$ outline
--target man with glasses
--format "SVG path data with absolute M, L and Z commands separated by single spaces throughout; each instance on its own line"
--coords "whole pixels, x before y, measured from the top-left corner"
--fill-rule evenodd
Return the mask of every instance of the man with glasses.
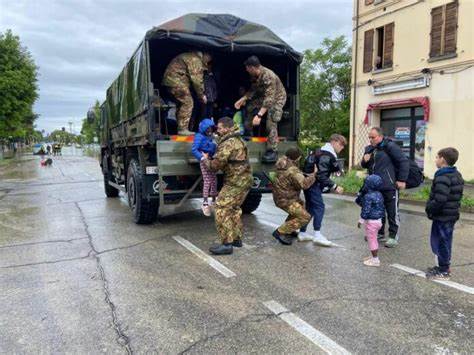
M 399 214 L 399 190 L 406 189 L 406 182 L 409 172 L 409 160 L 397 144 L 384 136 L 381 128 L 377 127 L 373 127 L 369 132 L 369 136 L 370 145 L 365 148 L 364 155 L 361 164 L 362 167 L 367 169 L 369 175 L 375 174 L 382 178 L 383 184 L 381 191 L 384 197 L 384 203 L 389 225 L 389 238 L 385 239 L 385 217 L 382 221 L 382 227 L 379 232 L 379 240 L 385 241 L 385 246 L 391 248 L 397 246 L 399 237 L 398 233 L 400 221 Z

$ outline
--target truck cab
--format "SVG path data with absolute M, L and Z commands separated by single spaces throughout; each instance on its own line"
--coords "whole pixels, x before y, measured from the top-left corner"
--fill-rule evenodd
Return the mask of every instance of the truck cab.
M 262 64 L 275 72 L 281 80 L 287 92 L 287 99 L 282 120 L 278 124 L 279 140 L 278 151 L 283 152 L 288 148 L 297 144 L 299 125 L 299 66 L 302 56 L 265 27 L 230 15 L 189 14 L 155 27 L 148 32 L 118 77 L 107 90 L 106 100 L 101 106 L 101 166 L 104 176 L 105 193 L 109 197 L 117 197 L 120 190 L 126 193 L 136 223 L 151 223 L 160 215 L 167 215 L 196 208 L 195 198 L 201 197 L 201 175 L 199 164 L 190 152 L 194 136 L 178 136 L 175 114 L 176 106 L 166 89 L 161 85 L 163 74 L 169 62 L 180 53 L 199 50 L 209 52 L 213 58 L 213 70 L 218 86 L 218 108 L 215 120 L 223 116 L 232 116 L 235 110 L 233 104 L 239 97 L 239 87 L 249 88 L 250 82 L 243 63 L 251 55 L 258 56 Z M 271 192 L 270 172 L 274 169 L 273 164 L 263 164 L 261 159 L 266 150 L 266 133 L 264 129 L 246 136 L 254 178 L 254 185 L 242 207 L 244 213 L 251 213 L 258 207 L 262 193 Z M 190 128 L 196 131 L 202 117 L 196 100 Z

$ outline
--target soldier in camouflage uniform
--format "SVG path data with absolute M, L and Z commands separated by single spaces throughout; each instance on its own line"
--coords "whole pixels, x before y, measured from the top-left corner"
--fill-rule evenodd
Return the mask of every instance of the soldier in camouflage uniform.
M 305 209 L 304 204 L 300 197 L 301 189 L 305 190 L 312 186 L 315 181 L 317 169 L 316 166 L 313 173 L 305 177 L 298 167 L 298 163 L 302 156 L 301 151 L 297 148 L 289 148 L 284 157 L 280 158 L 276 164 L 277 176 L 273 184 L 273 197 L 275 204 L 289 214 L 284 224 L 279 227 L 273 232 L 273 236 L 281 243 L 285 245 L 291 245 L 294 237 L 298 236 L 298 230 L 310 222 L 311 216 Z
M 259 126 L 264 115 L 267 114 L 266 126 L 267 136 L 267 151 L 262 160 L 265 162 L 275 162 L 277 158 L 278 128 L 278 122 L 282 119 L 283 109 L 287 98 L 285 89 L 279 77 L 271 70 L 261 65 L 259 60 L 256 56 L 252 56 L 246 60 L 244 64 L 252 79 L 252 84 L 250 90 L 241 98 L 235 104 L 235 108 L 240 109 L 243 104 L 247 106 L 248 117 L 246 118 L 247 130 L 253 126 Z
M 191 135 L 194 133 L 188 130 L 194 104 L 191 89 L 192 88 L 200 101 L 207 104 L 207 99 L 204 93 L 203 73 L 207 63 L 213 58 L 207 53 L 202 52 L 186 52 L 179 55 L 172 60 L 168 65 L 163 76 L 162 85 L 167 87 L 169 91 L 177 102 L 177 110 L 176 115 L 179 135 Z
M 203 154 L 205 164 L 213 171 L 223 171 L 224 175 L 224 184 L 218 195 L 216 204 L 215 215 L 215 219 L 217 231 L 221 239 L 222 244 L 210 247 L 210 252 L 217 255 L 226 254 L 231 254 L 234 247 L 242 247 L 242 239 L 243 227 L 241 219 L 242 212 L 241 207 L 252 185 L 253 181 L 252 173 L 247 148 L 245 143 L 240 136 L 240 128 L 234 125 L 233 120 L 227 116 L 219 120 L 217 127 L 217 131 L 219 135 L 217 151 L 213 160 L 209 160 L 207 155 Z

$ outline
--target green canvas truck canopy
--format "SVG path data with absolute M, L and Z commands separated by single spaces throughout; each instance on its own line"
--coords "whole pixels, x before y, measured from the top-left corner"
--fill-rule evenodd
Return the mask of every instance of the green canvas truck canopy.
M 147 32 L 145 39 L 175 39 L 196 47 L 201 47 L 222 50 L 232 52 L 246 51 L 253 50 L 271 55 L 278 55 L 287 56 L 298 63 L 302 62 L 302 54 L 296 51 L 290 46 L 265 26 L 257 24 L 229 14 L 188 14 L 155 27 Z

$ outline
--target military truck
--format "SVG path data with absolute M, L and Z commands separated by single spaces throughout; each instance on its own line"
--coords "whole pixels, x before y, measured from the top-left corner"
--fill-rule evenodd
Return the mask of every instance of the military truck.
M 149 30 L 117 78 L 108 89 L 100 111 L 101 151 L 100 165 L 103 172 L 106 197 L 117 197 L 120 190 L 126 194 L 136 223 L 141 224 L 151 223 L 160 215 L 167 215 L 196 208 L 196 198 L 201 197 L 201 177 L 199 164 L 191 154 L 193 136 L 176 136 L 175 104 L 161 84 L 163 74 L 169 62 L 180 53 L 193 50 L 206 51 L 213 55 L 213 69 L 218 79 L 219 91 L 219 105 L 226 115 L 232 114 L 233 104 L 239 97 L 239 86 L 249 87 L 249 78 L 243 65 L 244 60 L 251 55 L 257 55 L 263 64 L 279 75 L 288 93 L 288 98 L 282 119 L 279 124 L 279 151 L 283 153 L 289 146 L 295 146 L 299 128 L 299 65 L 303 57 L 267 28 L 231 15 L 205 14 L 188 14 Z M 261 158 L 265 151 L 266 133 L 262 132 L 260 136 L 247 137 L 250 159 L 254 175 L 254 184 L 242 207 L 244 213 L 250 213 L 257 209 L 264 192 L 271 192 L 270 175 L 273 165 L 261 164 Z M 199 112 L 193 116 L 195 129 L 199 123 Z

